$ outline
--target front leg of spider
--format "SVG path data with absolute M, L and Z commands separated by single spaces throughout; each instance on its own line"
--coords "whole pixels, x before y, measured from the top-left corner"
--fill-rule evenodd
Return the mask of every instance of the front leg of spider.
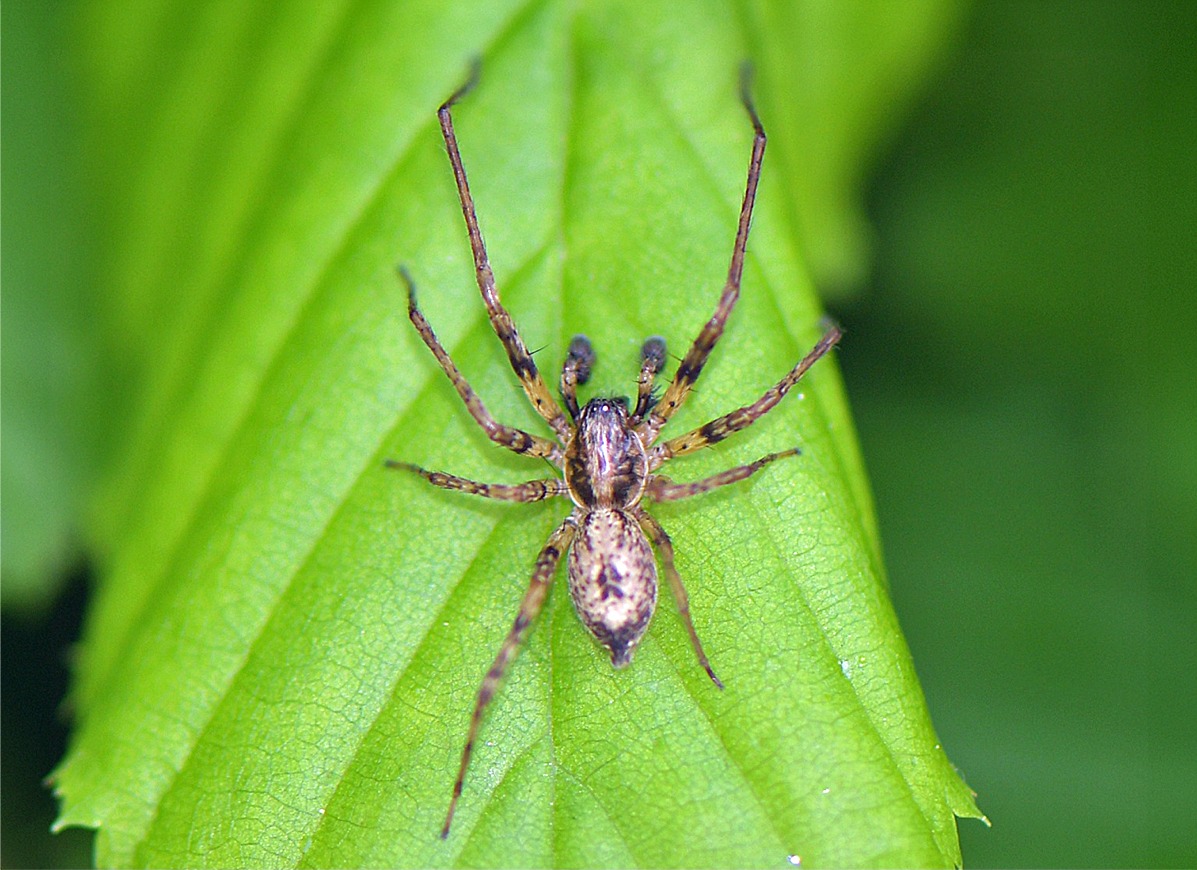
M 408 286 L 410 319 L 463 400 L 472 417 L 495 443 L 521 454 L 543 458 L 562 469 L 563 477 L 528 481 L 520 484 L 488 484 L 390 459 L 386 466 L 414 473 L 436 487 L 504 501 L 531 502 L 568 494 L 574 508 L 541 549 L 517 616 L 479 688 L 441 836 L 447 839 L 462 790 L 475 742 L 487 708 L 543 604 L 562 557 L 566 557 L 570 596 L 581 621 L 607 650 L 616 669 L 629 665 L 655 611 L 659 589 L 654 545 L 698 661 L 718 688 L 723 688 L 708 659 L 691 618 L 687 593 L 676 567 L 672 542 L 663 527 L 642 507 L 643 500 L 668 501 L 691 497 L 748 478 L 773 461 L 799 454 L 794 447 L 691 483 L 676 483 L 655 471 L 667 461 L 718 441 L 748 426 L 771 410 L 814 363 L 837 343 L 841 333 L 833 327 L 787 375 L 755 402 L 678 437 L 656 445 L 657 436 L 693 388 L 738 299 L 748 235 L 766 141 L 763 127 L 750 99 L 746 74 L 741 81 L 741 97 L 755 131 L 752 152 L 728 275 L 714 314 L 701 330 L 659 400 L 654 396 L 653 383 L 665 364 L 665 340 L 655 336 L 643 343 L 635 406 L 621 398 L 594 398 L 580 405 L 576 389 L 587 382 L 597 357 L 584 335 L 573 338 L 562 369 L 560 389 L 564 410 L 550 394 L 510 315 L 500 302 L 452 123 L 451 108 L 474 85 L 474 75 L 438 109 L 438 117 L 454 175 L 473 256 L 477 283 L 493 328 L 530 403 L 557 436 L 552 440 L 497 423 L 453 362 L 416 304 L 414 283 L 405 269 L 399 272 Z

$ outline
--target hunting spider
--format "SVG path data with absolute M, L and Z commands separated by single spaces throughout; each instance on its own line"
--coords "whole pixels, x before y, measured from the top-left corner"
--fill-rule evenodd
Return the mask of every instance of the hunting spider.
M 721 335 L 739 295 L 747 239 L 767 136 L 750 98 L 746 74 L 741 80 L 741 97 L 755 132 L 746 186 L 729 271 L 716 310 L 681 361 L 673 379 L 658 400 L 652 387 L 665 362 L 665 341 L 655 336 L 643 343 L 635 406 L 623 398 L 594 398 L 579 407 L 575 388 L 586 383 L 596 358 L 588 338 L 578 335 L 570 343 L 559 382 L 564 411 L 551 393 L 498 295 L 452 124 L 451 109 L 474 85 L 476 73 L 437 110 L 472 248 L 477 281 L 493 327 L 529 400 L 557 437 L 550 439 L 496 422 L 443 347 L 417 305 L 414 281 L 404 267 L 399 270 L 408 290 L 410 319 L 461 397 L 471 415 L 492 441 L 517 453 L 546 460 L 562 470 L 564 475 L 512 485 L 483 483 L 389 459 L 386 466 L 416 473 L 435 486 L 504 501 L 529 502 L 568 495 L 574 510 L 551 535 L 536 560 L 529 585 L 512 626 L 479 689 L 441 837 L 447 838 L 482 717 L 532 622 L 540 612 L 562 555 L 568 550 L 568 583 L 575 609 L 586 627 L 610 652 L 614 668 L 628 666 L 653 614 L 657 599 L 657 571 L 650 539 L 656 549 L 697 659 L 717 687 L 722 688 L 694 628 L 670 537 L 641 504 L 642 500 L 669 501 L 691 497 L 748 478 L 768 464 L 800 453 L 793 447 L 691 483 L 676 483 L 656 471 L 669 460 L 715 443 L 751 425 L 778 404 L 805 372 L 840 340 L 841 332 L 833 326 L 791 371 L 753 403 L 664 442 L 655 443 L 663 427 L 683 403 Z

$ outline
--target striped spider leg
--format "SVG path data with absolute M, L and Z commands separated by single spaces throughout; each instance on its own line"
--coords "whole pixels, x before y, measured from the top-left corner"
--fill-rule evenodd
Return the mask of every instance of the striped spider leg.
M 484 301 L 493 329 L 505 347 L 510 363 L 532 405 L 563 442 L 570 436 L 570 426 L 563 412 L 549 391 L 509 314 L 501 304 L 479 224 L 452 122 L 451 109 L 477 82 L 479 67 L 475 65 L 468 80 L 439 107 L 437 114 L 452 168 L 469 237 L 478 286 Z

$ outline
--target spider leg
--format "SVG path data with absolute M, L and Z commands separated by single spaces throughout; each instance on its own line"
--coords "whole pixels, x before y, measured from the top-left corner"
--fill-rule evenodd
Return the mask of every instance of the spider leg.
M 494 696 L 509 665 L 521 645 L 530 624 L 541 610 L 562 554 L 573 539 L 576 529 L 576 521 L 571 514 L 552 534 L 537 558 L 532 576 L 518 613 L 500 650 L 482 681 L 477 697 L 441 837 L 447 839 L 457 803 L 462 793 L 465 775 L 469 764 L 478 730 L 486 708 Z
M 728 276 L 714 314 L 702 329 L 680 364 L 672 381 L 662 397 L 638 428 L 639 433 L 646 443 L 652 443 L 668 420 L 681 406 L 700 374 L 711 352 L 723 333 L 725 325 L 739 297 L 747 241 L 766 142 L 766 135 L 749 93 L 749 70 L 745 66 L 741 78 L 741 99 L 748 113 L 754 129 L 754 137 L 747 179 Z
M 768 390 L 755 402 L 709 422 L 685 434 L 654 446 L 649 452 L 649 469 L 654 470 L 673 457 L 683 455 L 720 441 L 732 434 L 750 426 L 777 405 L 789 390 L 814 363 L 838 343 L 842 335 L 838 327 L 832 326 L 808 354 L 780 381 Z
M 428 470 L 413 464 L 388 459 L 385 464 L 387 468 L 405 470 L 418 474 L 434 486 L 449 490 L 458 491 L 498 500 L 517 502 L 534 502 L 556 496 L 565 495 L 567 491 L 563 480 L 556 478 L 539 479 L 513 485 L 484 483 L 442 472 Z
M 688 596 L 675 565 L 673 545 L 670 538 L 658 521 L 641 508 L 637 507 L 630 511 L 645 532 L 655 545 L 658 551 L 680 615 L 689 635 L 694 650 L 699 662 L 719 689 L 724 689 L 723 684 L 712 669 L 693 624 L 690 612 Z
M 562 461 L 562 453 L 559 445 L 549 440 L 497 422 L 491 415 L 450 357 L 417 305 L 415 284 L 405 267 L 400 266 L 398 270 L 407 287 L 409 316 L 424 342 L 431 350 L 463 400 L 471 415 L 492 441 L 515 452 L 536 457 L 543 457 L 560 466 Z
M 702 494 L 714 489 L 747 479 L 765 466 L 779 459 L 800 455 L 800 449 L 795 447 L 788 450 L 769 454 L 748 464 L 735 467 L 700 480 L 688 483 L 675 483 L 668 477 L 661 475 L 649 475 L 646 494 L 655 501 L 671 501 L 683 499 Z
M 477 77 L 476 66 L 469 80 L 439 108 L 437 114 L 453 171 L 470 242 L 475 267 L 477 283 L 486 306 L 493 329 L 504 345 L 512 367 L 532 405 L 563 441 L 569 437 L 569 425 L 564 413 L 550 393 L 532 357 L 517 330 L 511 317 L 501 303 L 479 225 L 451 118 L 451 108 L 473 85 Z
M 585 384 L 589 380 L 592 368 L 597 360 L 591 344 L 585 335 L 576 335 L 571 341 L 561 375 L 560 389 L 571 416 L 576 420 L 579 410 L 576 394 L 576 387 Z
M 652 391 L 655 377 L 661 370 L 664 364 L 666 352 L 665 340 L 659 336 L 654 336 L 646 340 L 641 350 L 641 368 L 638 380 L 638 391 L 636 405 L 632 415 L 632 420 L 638 423 L 648 411 L 652 404 Z

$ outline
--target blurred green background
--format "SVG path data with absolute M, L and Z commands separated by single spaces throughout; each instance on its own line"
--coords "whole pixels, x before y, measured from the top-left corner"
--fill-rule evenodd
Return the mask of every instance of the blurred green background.
M 1197 727 L 1197 198 L 1197 5 L 1186 3 L 992 3 L 976 5 L 954 60 L 914 112 L 874 180 L 868 199 L 878 243 L 873 283 L 839 310 L 851 329 L 841 358 L 875 491 L 895 603 L 916 661 L 939 734 L 994 826 L 960 823 L 965 863 L 982 866 L 1191 866 L 1197 863 Z
M 993 824 L 961 823 L 964 858 L 970 866 L 1193 866 L 1197 861 L 1191 809 L 1197 801 L 1197 422 L 1197 6 L 1187 2 L 993 3 L 974 4 L 949 55 L 875 166 L 866 199 L 875 234 L 871 281 L 827 301 L 850 331 L 840 357 L 872 477 L 894 596 L 940 735 Z M 3 694 L 3 866 L 73 866 L 89 860 L 87 833 L 47 834 L 55 805 L 39 783 L 63 752 L 65 666 L 85 601 L 85 569 L 72 549 L 70 521 L 101 436 L 86 420 L 95 382 L 88 311 L 79 308 L 89 268 L 87 210 L 80 189 L 66 6 L 8 3 L 3 6 Z

